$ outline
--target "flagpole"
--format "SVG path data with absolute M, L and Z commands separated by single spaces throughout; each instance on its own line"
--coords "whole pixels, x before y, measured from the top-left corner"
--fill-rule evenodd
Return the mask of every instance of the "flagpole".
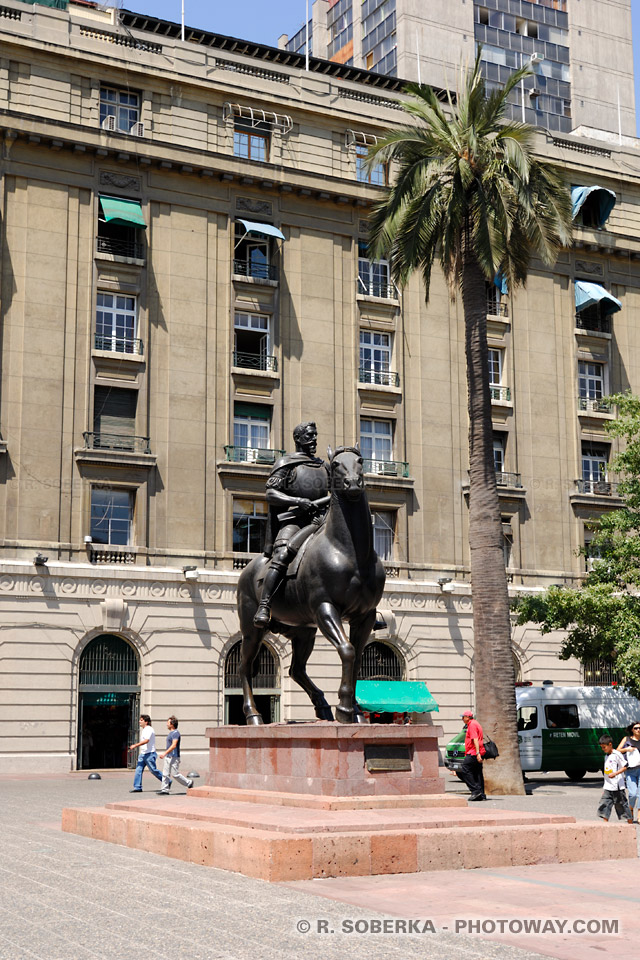
M 181 40 L 185 42 L 185 7 L 184 0 L 182 0 L 181 7 Z
M 305 48 L 306 56 L 305 67 L 306 71 L 309 71 L 309 0 L 306 0 L 305 9 L 305 25 L 306 33 Z

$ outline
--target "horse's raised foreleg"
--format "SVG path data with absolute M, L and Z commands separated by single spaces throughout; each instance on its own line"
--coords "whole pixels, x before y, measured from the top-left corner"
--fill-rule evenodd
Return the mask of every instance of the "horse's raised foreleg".
M 316 627 L 310 628 L 300 628 L 292 632 L 292 658 L 289 675 L 307 694 L 310 698 L 314 707 L 317 718 L 323 720 L 334 720 L 333 714 L 323 692 L 312 682 L 307 673 L 306 665 L 314 646 L 316 631 Z
M 241 654 L 239 670 L 243 693 L 243 710 L 248 725 L 263 725 L 263 719 L 255 703 L 252 687 L 253 665 L 260 649 L 264 630 L 252 626 L 243 637 L 241 645 Z
M 356 722 L 365 722 L 363 713 L 355 698 L 356 683 L 359 672 L 365 645 L 371 634 L 376 618 L 375 608 L 359 620 L 352 620 L 350 627 L 350 640 L 355 652 L 353 669 L 354 710 L 355 714 L 354 718 Z
M 343 723 L 352 723 L 354 719 L 354 711 L 353 707 L 354 689 L 353 668 L 355 656 L 354 648 L 345 633 L 339 613 L 336 607 L 330 602 L 324 602 L 316 609 L 316 618 L 318 626 L 324 635 L 336 648 L 340 657 L 342 666 L 341 681 L 339 692 L 339 704 L 336 710 L 336 719 Z

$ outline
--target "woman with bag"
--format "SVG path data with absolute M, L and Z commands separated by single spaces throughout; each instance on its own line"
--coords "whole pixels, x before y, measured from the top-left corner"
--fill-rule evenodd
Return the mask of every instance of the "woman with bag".
M 637 822 L 637 808 L 639 804 L 640 785 L 640 720 L 630 724 L 627 728 L 627 734 L 619 743 L 617 750 L 625 756 L 627 767 L 625 774 L 629 805 L 634 821 Z

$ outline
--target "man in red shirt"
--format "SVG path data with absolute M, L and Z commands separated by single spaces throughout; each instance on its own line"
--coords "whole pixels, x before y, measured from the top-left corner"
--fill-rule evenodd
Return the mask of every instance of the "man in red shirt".
M 466 728 L 465 741 L 465 755 L 459 775 L 469 788 L 471 795 L 469 799 L 473 801 L 483 801 L 487 799 L 484 792 L 483 763 L 483 731 L 481 725 L 474 719 L 472 710 L 467 710 L 461 715 Z

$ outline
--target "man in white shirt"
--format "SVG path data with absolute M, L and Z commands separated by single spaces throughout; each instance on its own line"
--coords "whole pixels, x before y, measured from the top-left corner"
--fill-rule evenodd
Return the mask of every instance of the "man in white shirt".
M 162 775 L 156 766 L 157 753 L 155 743 L 155 732 L 151 725 L 150 715 L 144 714 L 140 716 L 141 740 L 128 748 L 129 752 L 140 747 L 135 771 L 134 784 L 131 793 L 142 792 L 142 775 L 146 765 L 151 772 L 158 780 L 162 781 Z
M 603 820 L 608 821 L 614 804 L 619 819 L 626 818 L 628 823 L 633 823 L 633 819 L 629 808 L 625 786 L 625 771 L 627 767 L 624 758 L 621 753 L 613 748 L 613 742 L 611 736 L 604 735 L 599 738 L 600 745 L 605 755 L 604 772 L 604 788 L 597 813 Z

